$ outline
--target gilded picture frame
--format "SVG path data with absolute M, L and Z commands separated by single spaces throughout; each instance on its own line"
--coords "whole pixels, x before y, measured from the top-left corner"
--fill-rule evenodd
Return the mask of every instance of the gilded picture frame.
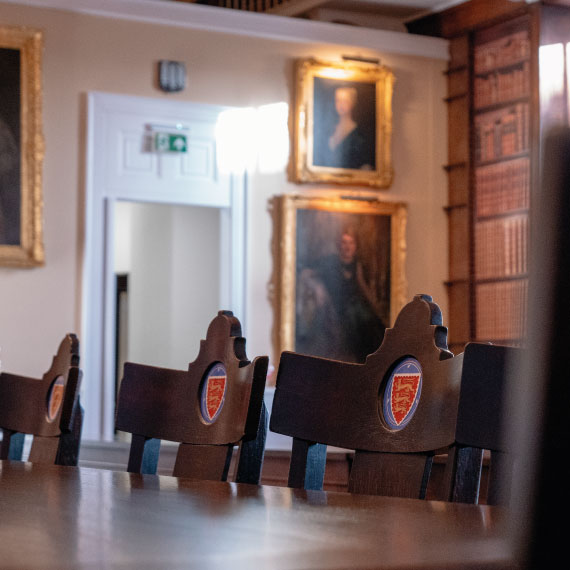
M 275 325 L 274 330 L 274 348 L 277 361 L 281 352 L 287 350 L 346 361 L 361 362 L 380 345 L 384 329 L 392 326 L 398 313 L 407 301 L 407 282 L 405 274 L 407 209 L 404 203 L 333 196 L 329 197 L 288 194 L 274 197 L 272 205 L 275 226 L 274 253 L 275 260 L 274 289 Z
M 42 172 L 44 153 L 44 142 L 42 130 L 42 80 L 41 76 L 43 37 L 42 31 L 28 28 L 0 26 L 0 76 L 2 80 L 0 87 L 0 266 L 25 267 L 44 265 L 44 255 L 42 219 Z
M 392 123 L 392 99 L 394 75 L 388 67 L 351 61 L 328 63 L 310 58 L 296 61 L 296 80 L 294 134 L 294 181 L 301 183 L 319 182 L 380 188 L 388 188 L 393 180 L 393 171 L 391 151 Z

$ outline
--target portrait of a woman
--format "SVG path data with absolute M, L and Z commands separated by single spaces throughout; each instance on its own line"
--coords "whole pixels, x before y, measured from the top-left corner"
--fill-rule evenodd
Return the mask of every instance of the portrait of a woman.
M 313 164 L 317 166 L 348 169 L 374 170 L 375 166 L 375 126 L 376 122 L 374 85 L 369 83 L 351 82 L 343 82 L 324 78 L 314 77 L 314 147 Z

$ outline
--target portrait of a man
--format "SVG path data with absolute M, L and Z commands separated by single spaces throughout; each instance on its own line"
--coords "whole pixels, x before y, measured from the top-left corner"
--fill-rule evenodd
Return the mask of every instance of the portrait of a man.
M 367 355 L 375 351 L 381 344 L 386 326 L 390 326 L 390 268 L 391 220 L 389 215 L 377 215 L 331 212 L 307 209 L 297 211 L 297 253 L 296 284 L 295 351 L 351 362 L 364 362 Z
M 375 170 L 375 137 L 376 115 L 375 87 L 374 83 L 356 82 L 344 82 L 326 78 L 314 77 L 313 163 L 316 166 L 349 169 Z

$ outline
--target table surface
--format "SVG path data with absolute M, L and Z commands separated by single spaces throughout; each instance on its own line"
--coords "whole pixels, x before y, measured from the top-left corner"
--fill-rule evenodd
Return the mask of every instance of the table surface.
M 292 490 L 287 488 L 201 481 L 163 476 L 136 475 L 101 469 L 58 467 L 5 461 L 0 464 L 0 568 L 135 568 L 145 570 L 164 568 L 300 569 L 399 568 L 417 569 L 424 568 L 511 568 L 508 542 L 502 534 L 507 512 L 500 508 L 327 492 Z

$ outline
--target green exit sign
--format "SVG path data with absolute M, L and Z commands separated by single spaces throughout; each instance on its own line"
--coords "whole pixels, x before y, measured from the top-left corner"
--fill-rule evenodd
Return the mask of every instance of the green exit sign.
M 161 132 L 155 134 L 155 151 L 162 152 L 183 153 L 187 152 L 187 136 L 183 134 L 177 134 Z

